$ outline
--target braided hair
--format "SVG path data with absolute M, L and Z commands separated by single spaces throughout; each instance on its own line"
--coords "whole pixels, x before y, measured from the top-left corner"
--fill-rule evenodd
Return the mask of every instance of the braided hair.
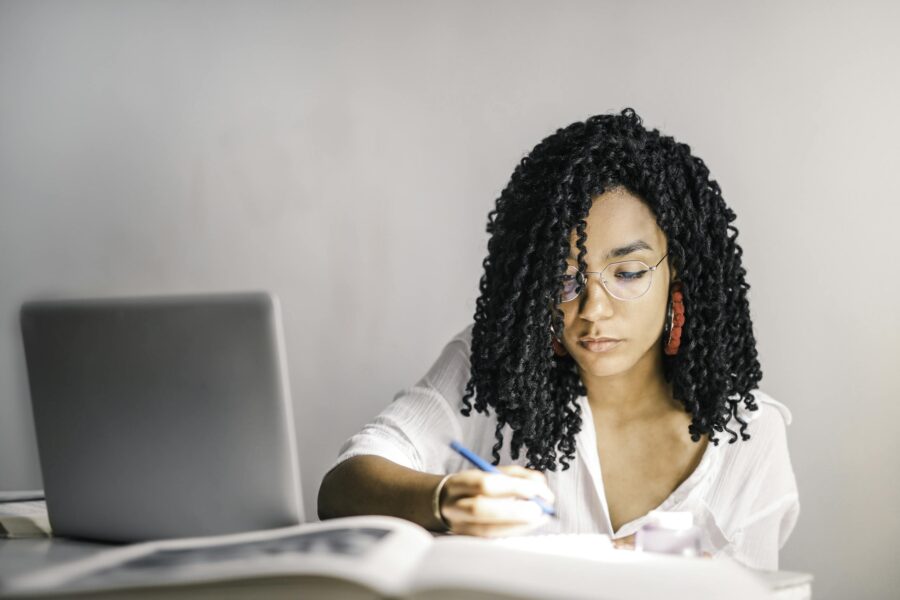
M 488 216 L 489 243 L 474 316 L 470 357 L 471 375 L 463 395 L 461 413 L 468 417 L 473 409 L 486 415 L 492 407 L 497 417 L 492 463 L 499 464 L 505 424 L 512 428 L 511 457 L 517 460 L 524 445 L 529 469 L 556 471 L 558 458 L 565 471 L 574 457 L 576 435 L 583 427 L 578 397 L 588 394 L 572 356 L 556 356 L 551 347 L 551 327 L 561 336 L 564 315 L 557 305 L 572 231 L 576 229 L 579 268 L 584 270 L 585 219 L 595 197 L 620 185 L 645 201 L 668 240 L 670 264 L 679 272 L 687 321 L 683 326 L 680 350 L 675 356 L 663 355 L 663 375 L 693 419 L 687 430 L 695 443 L 705 434 L 714 445 L 720 443 L 714 432 L 728 431 L 734 444 L 739 435 L 727 425 L 733 417 L 739 425 L 742 440 L 751 439 L 738 412 L 741 401 L 749 411 L 758 410 L 751 392 L 762 378 L 751 321 L 737 228 L 730 224 L 737 217 L 722 198 L 720 188 L 701 159 L 692 155 L 688 145 L 644 127 L 637 113 L 628 107 L 617 114 L 600 114 L 562 128 L 543 140 L 519 163 Z

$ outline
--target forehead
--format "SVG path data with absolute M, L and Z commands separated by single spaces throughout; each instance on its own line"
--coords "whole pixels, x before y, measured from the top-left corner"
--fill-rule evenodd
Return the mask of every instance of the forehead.
M 588 251 L 588 259 L 602 259 L 611 249 L 623 246 L 637 240 L 642 240 L 648 243 L 657 253 L 665 248 L 665 235 L 656 222 L 656 217 L 647 205 L 639 198 L 623 188 L 616 188 L 596 197 L 586 219 L 586 232 L 587 238 L 585 245 Z M 569 238 L 573 253 L 577 253 L 575 242 L 578 232 L 573 228 Z

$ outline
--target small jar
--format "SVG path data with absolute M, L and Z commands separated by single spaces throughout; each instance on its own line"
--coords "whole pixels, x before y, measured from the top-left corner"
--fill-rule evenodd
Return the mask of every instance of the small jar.
M 635 550 L 678 555 L 683 556 L 701 556 L 701 530 L 693 524 L 693 513 L 685 511 L 662 511 L 654 510 L 649 512 L 647 521 L 635 534 Z

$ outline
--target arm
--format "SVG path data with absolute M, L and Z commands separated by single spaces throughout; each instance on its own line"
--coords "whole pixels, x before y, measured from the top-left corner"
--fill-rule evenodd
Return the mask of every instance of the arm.
M 432 513 L 432 498 L 436 488 L 443 476 L 424 473 L 398 465 L 382 457 L 362 455 L 344 460 L 325 476 L 318 495 L 318 514 L 320 519 L 367 514 L 377 514 L 399 517 L 413 522 L 427 529 L 444 531 L 445 527 Z M 441 513 L 455 533 L 484 536 L 488 537 L 526 532 L 546 522 L 546 517 L 538 505 L 525 499 L 538 495 L 552 503 L 555 499 L 542 473 L 514 465 L 499 466 L 502 474 L 487 473 L 474 469 L 453 473 L 442 490 L 440 501 Z
M 779 570 L 779 552 L 797 523 L 800 507 L 798 497 L 795 492 L 775 502 L 753 517 L 751 522 L 741 528 L 736 537 L 735 548 L 729 553 L 738 561 L 752 568 L 764 570 Z
M 765 395 L 761 406 L 763 411 L 757 416 L 753 433 L 756 440 L 756 452 L 746 455 L 757 471 L 750 476 L 757 480 L 755 496 L 748 510 L 744 511 L 732 535 L 731 543 L 722 550 L 750 568 L 766 570 L 777 570 L 779 566 L 779 552 L 791 534 L 797 522 L 800 510 L 798 489 L 788 449 L 787 428 L 792 419 L 787 408 Z
M 404 467 L 382 457 L 371 455 L 363 455 L 350 458 L 336 466 L 324 478 L 318 494 L 318 515 L 320 519 L 367 514 L 375 514 L 393 516 L 409 520 L 429 530 L 443 530 L 443 524 L 437 521 L 431 511 L 432 494 L 443 476 L 424 473 Z
M 434 473 L 452 473 L 459 459 L 449 447 L 449 440 L 481 439 L 495 430 L 492 424 L 475 415 L 463 421 L 458 409 L 469 377 L 468 345 L 458 337 L 445 346 L 439 358 L 416 385 L 401 390 L 376 418 L 344 444 L 333 467 L 324 477 L 318 495 L 318 514 L 321 519 L 364 514 L 378 514 L 403 518 L 433 530 L 444 530 L 446 526 L 433 514 L 432 501 L 436 487 L 444 476 Z M 525 498 L 537 495 L 554 500 L 544 474 L 508 464 L 499 468 L 505 475 L 489 474 L 473 469 L 456 472 L 446 482 L 441 492 L 440 505 L 441 514 L 455 532 L 477 535 L 495 535 L 540 522 L 544 514 L 535 503 L 514 501 L 514 497 Z

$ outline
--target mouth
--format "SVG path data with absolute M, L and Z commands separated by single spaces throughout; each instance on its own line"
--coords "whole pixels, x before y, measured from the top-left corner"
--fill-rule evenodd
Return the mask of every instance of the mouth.
M 590 352 L 601 353 L 609 351 L 618 346 L 623 340 L 611 338 L 581 338 L 578 343 Z

